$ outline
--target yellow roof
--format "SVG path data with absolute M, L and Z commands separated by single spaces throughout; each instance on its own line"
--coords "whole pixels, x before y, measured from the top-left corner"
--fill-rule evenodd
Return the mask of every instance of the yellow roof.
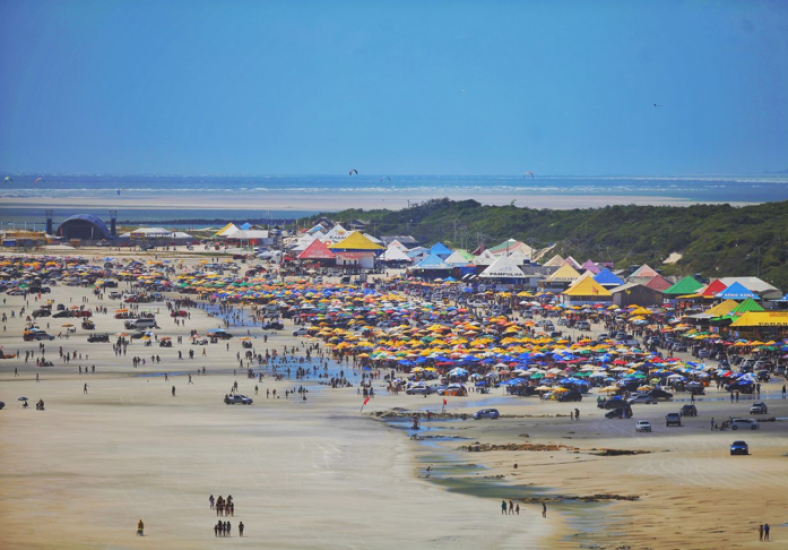
M 788 311 L 751 311 L 745 313 L 730 325 L 732 327 L 783 327 L 788 326 Z
M 333 250 L 383 250 L 385 247 L 376 244 L 366 237 L 360 232 L 354 231 L 349 236 L 335 244 L 329 245 L 329 248 Z
M 563 295 L 568 296 L 612 297 L 612 295 L 609 291 L 591 278 L 586 278 L 564 292 Z
M 716 305 L 703 313 L 708 314 L 718 317 L 726 315 L 736 307 L 739 305 L 736 301 L 729 299 Z
M 575 270 L 570 264 L 565 264 L 555 271 L 552 275 L 548 276 L 546 280 L 550 281 L 561 282 L 569 282 L 574 280 L 580 277 L 580 273 Z

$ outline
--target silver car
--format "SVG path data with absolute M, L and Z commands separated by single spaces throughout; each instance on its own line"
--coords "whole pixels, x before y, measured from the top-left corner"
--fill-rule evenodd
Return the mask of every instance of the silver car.
M 731 430 L 745 429 L 758 430 L 759 426 L 758 422 L 753 419 L 733 419 L 731 422 Z

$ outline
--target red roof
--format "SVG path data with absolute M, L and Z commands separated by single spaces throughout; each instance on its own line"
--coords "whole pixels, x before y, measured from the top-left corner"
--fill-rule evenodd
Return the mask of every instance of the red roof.
M 659 291 L 663 291 L 672 286 L 670 282 L 660 275 L 654 277 L 647 283 L 644 286 L 653 290 Z
M 701 293 L 705 297 L 713 297 L 727 288 L 727 286 L 718 279 L 716 279 L 710 283 Z
M 296 257 L 299 259 L 334 259 L 337 255 L 329 249 L 324 243 L 317 239 L 316 239 L 302 252 Z

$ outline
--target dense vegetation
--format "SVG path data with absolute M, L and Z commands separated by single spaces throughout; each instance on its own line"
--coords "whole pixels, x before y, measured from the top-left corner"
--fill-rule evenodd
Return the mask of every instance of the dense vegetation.
M 572 255 L 576 260 L 614 261 L 619 268 L 646 262 L 668 274 L 684 274 L 701 273 L 705 276 L 757 275 L 783 289 L 788 289 L 788 201 L 740 207 L 725 205 L 696 205 L 684 207 L 614 206 L 597 209 L 545 210 L 506 206 L 484 206 L 474 200 L 460 201 L 437 199 L 400 211 L 353 209 L 327 215 L 332 220 L 346 222 L 356 219 L 371 222 L 368 232 L 375 235 L 412 235 L 426 246 L 441 241 L 451 247 L 474 249 L 480 241 L 491 247 L 509 238 L 521 240 L 538 249 L 554 245 L 550 254 Z M 676 264 L 662 264 L 674 252 L 683 256 Z M 302 227 L 318 220 L 318 216 L 300 221 Z

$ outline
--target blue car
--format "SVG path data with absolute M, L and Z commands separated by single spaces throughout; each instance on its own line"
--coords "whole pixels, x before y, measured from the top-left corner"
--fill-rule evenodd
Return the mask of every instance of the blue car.
M 747 443 L 744 441 L 738 440 L 740 441 L 734 441 L 730 447 L 730 456 L 737 455 L 749 455 L 749 449 Z

